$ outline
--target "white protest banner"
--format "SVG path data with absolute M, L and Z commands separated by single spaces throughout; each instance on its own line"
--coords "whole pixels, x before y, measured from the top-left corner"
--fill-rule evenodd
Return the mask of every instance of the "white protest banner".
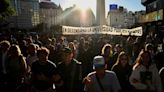
M 138 36 L 142 36 L 142 27 L 139 27 L 131 29 L 120 29 L 108 26 L 102 26 L 88 27 L 76 27 L 66 26 L 62 26 L 62 34 L 65 35 L 73 35 L 88 34 L 103 34 L 118 35 L 129 35 Z
M 136 28 L 130 29 L 131 35 L 138 36 L 142 36 L 143 32 L 144 31 L 140 31 L 143 30 L 142 27 L 138 27 Z

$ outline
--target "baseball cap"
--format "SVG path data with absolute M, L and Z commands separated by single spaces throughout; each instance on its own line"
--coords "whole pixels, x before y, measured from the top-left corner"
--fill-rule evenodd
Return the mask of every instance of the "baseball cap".
M 93 69 L 95 69 L 104 68 L 105 66 L 105 61 L 103 56 L 95 56 L 93 60 Z

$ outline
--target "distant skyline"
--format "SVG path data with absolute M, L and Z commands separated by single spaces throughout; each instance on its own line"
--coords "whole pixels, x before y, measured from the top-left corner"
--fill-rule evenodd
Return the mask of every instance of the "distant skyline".
M 141 0 L 105 0 L 106 15 L 107 17 L 107 13 L 109 10 L 109 5 L 112 4 L 117 4 L 119 6 L 124 6 L 122 7 L 127 8 L 128 11 L 134 11 L 132 12 L 143 10 L 145 10 L 145 7 L 141 4 Z M 90 7 L 94 13 L 95 15 L 96 13 L 96 0 L 50 0 L 53 2 L 58 5 L 60 4 L 63 10 L 65 10 L 65 9 L 70 7 L 74 5 L 75 3 L 77 6 L 84 7 Z

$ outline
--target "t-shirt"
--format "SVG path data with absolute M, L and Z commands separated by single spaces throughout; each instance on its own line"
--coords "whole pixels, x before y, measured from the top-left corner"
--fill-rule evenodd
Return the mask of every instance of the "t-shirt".
M 145 86 L 146 84 L 149 89 L 149 85 L 153 84 L 152 83 L 152 72 L 146 71 L 145 72 L 141 71 L 140 73 L 141 83 L 145 84 Z
M 104 89 L 104 92 L 118 92 L 121 88 L 118 80 L 115 73 L 111 71 L 106 70 L 105 72 L 105 76 L 101 79 L 99 79 Z M 93 92 L 102 92 L 102 91 L 99 84 L 98 83 L 96 76 L 96 72 L 93 72 L 89 74 L 88 73 L 88 77 L 90 77 L 93 83 Z M 87 91 L 87 89 L 85 85 L 84 91 L 88 92 Z

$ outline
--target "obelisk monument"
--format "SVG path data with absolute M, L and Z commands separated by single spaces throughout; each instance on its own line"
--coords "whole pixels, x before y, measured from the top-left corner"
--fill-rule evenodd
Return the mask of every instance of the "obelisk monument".
M 97 2 L 96 7 L 96 22 L 97 26 L 104 25 L 105 25 L 105 0 L 97 0 L 96 4 Z

